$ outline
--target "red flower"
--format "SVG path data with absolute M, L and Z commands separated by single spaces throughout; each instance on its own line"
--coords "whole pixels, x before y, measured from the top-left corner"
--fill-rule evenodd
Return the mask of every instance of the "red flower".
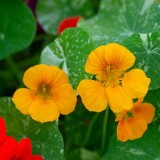
M 23 138 L 19 143 L 12 137 L 6 135 L 6 129 L 4 120 L 1 117 L 0 120 L 0 160 L 43 160 L 43 158 L 41 156 L 37 155 L 32 155 L 32 147 L 31 142 L 29 138 Z
M 67 18 L 60 22 L 59 26 L 58 27 L 58 34 L 61 34 L 62 31 L 68 28 L 75 27 L 76 27 L 78 22 L 82 17 L 80 16 L 74 16 L 76 17 L 71 17 Z

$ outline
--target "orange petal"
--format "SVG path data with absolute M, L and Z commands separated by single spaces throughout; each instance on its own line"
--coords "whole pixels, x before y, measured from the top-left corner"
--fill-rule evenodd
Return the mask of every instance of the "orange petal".
M 128 120 L 123 120 L 119 121 L 117 128 L 117 137 L 119 140 L 124 142 L 130 139 L 131 135 L 132 135 L 132 131 L 127 121 Z
M 116 113 L 119 112 L 123 111 L 124 110 L 130 110 L 132 108 L 133 104 L 132 99 L 126 95 L 121 86 L 116 86 L 114 87 L 107 87 L 106 90 L 108 100 L 111 110 Z
M 153 118 L 155 113 L 155 109 L 153 105 L 149 103 L 144 103 L 140 104 L 135 107 L 134 112 L 135 114 L 140 116 L 144 118 L 148 124 L 149 123 L 151 122 Z
M 24 74 L 23 81 L 26 86 L 33 91 L 36 91 L 39 85 L 44 83 L 46 84 L 50 84 L 52 86 L 56 86 L 61 84 L 64 83 L 68 82 L 68 78 L 66 74 L 61 70 L 58 67 L 54 66 L 49 66 L 44 64 L 40 64 L 32 67 L 27 70 L 26 71 Z
M 75 108 L 76 103 L 77 99 L 76 97 L 76 93 L 72 88 L 70 84 L 64 84 L 58 87 L 54 90 L 54 101 L 58 107 L 59 110 L 61 114 L 67 115 L 68 114 L 72 112 Z
M 132 98 L 141 98 L 145 96 L 148 90 L 148 87 L 150 83 L 150 79 L 146 77 L 145 73 L 142 70 L 138 69 L 134 69 L 125 74 L 124 78 L 122 80 L 122 86 L 127 95 L 131 97 Z
M 142 117 L 136 114 L 134 114 L 132 118 L 128 118 L 127 120 L 130 127 L 132 131 L 132 136 L 129 138 L 132 140 L 142 137 L 142 136 L 147 129 L 147 124 L 146 120 Z
M 99 82 L 92 80 L 82 80 L 79 84 L 77 90 L 82 99 L 82 101 L 87 109 L 90 111 L 100 112 L 106 109 L 107 105 L 107 96 L 106 98 L 105 88 L 103 88 Z
M 54 102 L 55 101 L 50 100 L 46 100 L 37 98 L 29 107 L 29 113 L 32 118 L 33 119 L 42 123 L 45 122 L 53 121 L 57 119 L 58 118 L 60 114 L 57 106 Z
M 13 96 L 12 101 L 14 102 L 17 109 L 21 111 L 20 112 L 24 114 L 28 114 L 28 107 L 32 104 L 35 99 L 35 97 L 33 93 L 33 92 L 28 89 L 24 88 L 23 88 L 16 90 Z
M 128 69 L 134 64 L 135 60 L 135 56 L 126 48 L 125 47 L 115 43 L 110 43 L 110 44 L 103 46 L 101 46 L 97 48 L 93 51 L 90 54 L 87 60 L 85 68 L 86 72 L 93 74 L 99 74 L 103 71 L 107 69 L 106 68 L 108 65 L 111 66 L 111 69 L 117 69 L 123 71 Z

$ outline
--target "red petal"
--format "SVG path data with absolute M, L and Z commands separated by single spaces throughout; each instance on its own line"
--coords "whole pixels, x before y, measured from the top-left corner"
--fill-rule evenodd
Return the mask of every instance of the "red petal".
M 16 157 L 17 153 L 18 142 L 13 138 L 8 136 L 7 137 L 7 138 L 5 142 L 3 144 L 0 149 L 0 160 L 7 160 L 14 159 Z
M 71 17 L 67 18 L 60 22 L 60 23 L 58 27 L 58 34 L 62 34 L 60 33 L 67 28 L 76 27 L 78 22 L 82 17 L 80 16 L 74 16 L 76 17 Z
M 5 123 L 4 119 L 0 117 L 0 146 L 2 142 L 3 143 L 6 138 L 6 130 Z
M 32 149 L 31 142 L 29 138 L 23 138 L 20 142 L 18 148 L 17 154 L 17 158 L 22 159 L 28 159 L 26 158 L 31 157 L 32 153 Z

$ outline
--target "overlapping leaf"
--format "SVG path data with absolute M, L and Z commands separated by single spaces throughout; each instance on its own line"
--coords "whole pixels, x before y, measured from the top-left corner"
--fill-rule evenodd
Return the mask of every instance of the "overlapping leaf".
M 149 128 L 143 137 L 139 139 L 133 141 L 123 142 L 118 141 L 115 136 L 111 139 L 110 144 L 108 150 L 105 154 L 102 160 L 108 160 L 106 159 L 113 160 L 127 160 L 125 159 L 134 160 L 158 160 L 160 155 L 160 150 L 159 152 L 160 144 L 159 134 L 160 134 L 158 127 L 159 129 L 159 123 L 158 121 L 153 124 L 150 125 Z
M 4 118 L 6 122 L 7 126 L 7 134 L 14 137 L 18 140 L 25 137 L 29 137 L 31 139 L 33 148 L 33 152 L 34 154 L 38 154 L 44 156 L 44 159 L 51 160 L 62 160 L 63 158 L 63 140 L 61 135 L 58 129 L 58 122 L 50 122 L 41 124 L 33 120 L 28 116 L 25 116 L 20 113 L 15 107 L 10 98 L 0 98 L 0 116 Z
M 73 29 L 68 29 L 64 31 L 62 35 L 56 39 L 43 50 L 41 57 L 41 63 L 44 63 L 50 65 L 55 65 L 60 67 L 69 75 L 71 83 L 72 84 L 75 89 L 81 79 L 89 78 L 90 76 L 84 70 L 85 63 L 89 53 L 94 49 L 94 46 L 92 41 L 89 37 L 87 33 L 87 32 L 80 28 L 71 28 Z
M 54 35 L 57 34 L 57 29 L 60 22 L 61 21 L 66 18 L 72 16 L 78 16 L 87 17 L 92 15 L 93 13 L 93 9 L 92 4 L 90 0 L 72 0 L 74 1 L 68 0 L 49 0 L 45 1 L 43 0 L 39 0 L 38 2 L 37 9 L 37 13 L 38 19 L 44 30 L 49 33 L 54 34 Z
M 6 57 L 11 54 L 19 51 L 29 46 L 34 37 L 36 29 L 36 23 L 33 15 L 29 8 L 20 0 L 16 0 L 12 1 L 8 0 L 0 0 L 0 18 L 1 16 L 0 25 L 0 60 Z
M 155 1 L 149 0 L 136 0 L 132 1 L 124 0 L 102 0 L 101 5 L 101 7 L 99 11 L 99 14 L 93 18 L 89 19 L 90 20 L 82 21 L 79 25 L 79 26 L 85 29 L 90 35 L 94 41 L 97 46 L 111 42 L 121 42 L 135 33 L 146 33 L 155 32 L 160 30 L 160 5 L 159 0 Z
M 160 88 L 160 66 L 160 33 L 158 32 L 153 32 L 155 33 L 143 34 L 135 34 L 125 40 L 123 43 L 130 51 L 135 54 L 136 58 L 135 67 L 140 68 L 146 72 L 147 76 L 151 78 L 151 82 L 150 89 L 155 89 Z

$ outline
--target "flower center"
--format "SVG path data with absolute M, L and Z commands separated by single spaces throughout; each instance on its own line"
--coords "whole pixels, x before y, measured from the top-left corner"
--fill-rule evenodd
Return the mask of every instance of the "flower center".
M 51 90 L 51 86 L 47 84 L 43 83 L 39 85 L 36 93 L 37 95 L 44 99 L 47 99 L 53 96 L 53 92 Z
M 96 78 L 103 86 L 104 87 L 112 86 L 112 87 L 114 86 L 121 85 L 121 83 L 123 76 L 123 72 L 117 69 L 112 69 L 112 68 L 109 64 L 103 72 L 102 70 L 102 73 L 96 76 Z

